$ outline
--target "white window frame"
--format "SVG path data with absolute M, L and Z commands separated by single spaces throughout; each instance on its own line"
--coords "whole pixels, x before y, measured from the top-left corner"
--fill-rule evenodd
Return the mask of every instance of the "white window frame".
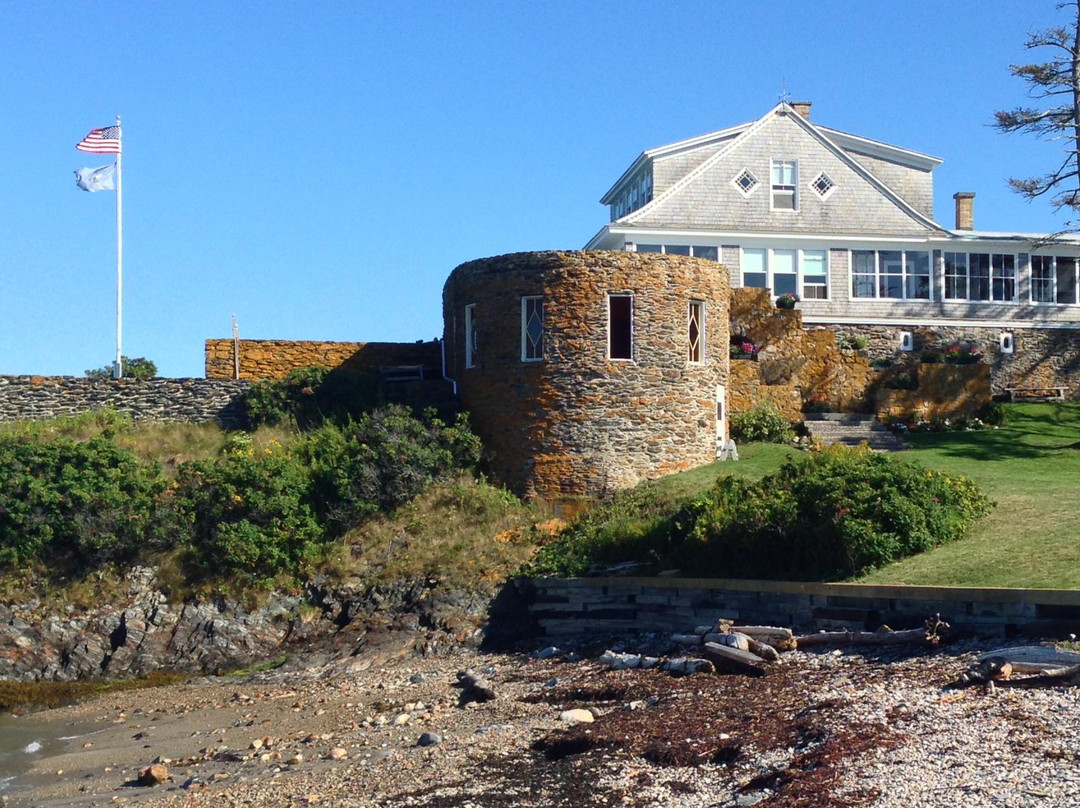
M 771 158 L 770 165 L 770 207 L 771 211 L 795 213 L 799 211 L 799 191 L 798 187 L 799 169 L 799 159 L 779 158 Z M 784 166 L 791 165 L 793 171 L 792 184 L 774 182 L 774 171 L 778 165 Z M 776 193 L 788 193 L 792 194 L 792 207 L 776 207 Z
M 966 297 L 962 298 L 958 297 L 944 297 L 944 289 L 942 291 L 944 300 L 948 302 L 965 302 L 982 304 L 1005 305 L 1014 305 L 1020 302 L 1019 297 L 1019 290 L 1020 266 L 1019 257 L 1016 253 L 1000 252 L 990 252 L 978 250 L 970 251 L 947 250 L 943 252 L 943 263 L 946 255 L 963 255 L 965 259 Z M 1013 293 L 1011 297 L 999 299 L 994 297 L 995 268 L 995 260 L 998 256 L 1003 259 L 1012 258 L 1012 275 Z M 972 297 L 973 286 L 972 259 L 976 255 L 984 255 L 988 257 L 988 267 L 989 273 L 986 279 L 989 297 L 985 299 Z M 955 274 L 950 277 L 961 277 Z M 997 280 L 1005 281 L 1005 277 Z
M 475 358 L 477 337 L 475 326 L 475 312 L 476 304 L 467 304 L 464 308 L 465 352 L 465 368 L 470 369 L 475 367 Z
M 706 363 L 706 306 L 704 300 L 692 299 L 688 301 L 687 314 L 687 345 L 688 351 L 687 358 L 688 364 L 701 365 Z M 696 319 L 697 325 L 697 359 L 694 358 L 694 345 L 691 335 L 691 327 Z
M 818 172 L 814 179 L 808 184 L 808 188 L 811 190 L 823 201 L 827 200 L 837 189 L 837 183 L 823 170 Z M 828 188 L 823 194 L 817 187 L 817 183 L 823 179 L 829 184 Z
M 919 247 L 898 246 L 884 249 L 849 249 L 848 259 L 850 300 L 857 303 L 868 301 L 896 301 L 929 303 L 935 300 L 934 292 L 933 251 Z M 922 275 L 909 271 L 909 260 L 907 256 L 911 253 L 921 253 L 926 255 L 928 274 Z M 899 297 L 881 295 L 882 278 L 899 277 L 902 295 Z M 855 271 L 855 253 L 872 253 L 874 257 L 873 273 Z M 900 273 L 883 271 L 881 253 L 900 253 Z M 925 277 L 927 281 L 927 297 L 908 296 L 909 279 Z M 856 276 L 873 278 L 873 295 L 855 295 L 855 280 Z
M 805 248 L 801 247 L 740 247 L 740 255 L 739 282 L 742 287 L 746 287 L 745 278 L 745 256 L 748 251 L 763 252 L 763 271 L 765 275 L 765 284 L 774 299 L 779 296 L 775 292 L 774 267 L 775 252 L 791 252 L 795 254 L 796 292 L 801 300 L 822 301 L 831 299 L 830 265 L 831 261 L 830 250 L 826 247 Z M 825 298 L 807 298 L 805 293 L 806 289 L 805 256 L 806 252 L 821 253 L 824 257 Z
M 607 294 L 607 357 L 609 361 L 626 361 L 631 362 L 635 361 L 635 307 L 634 294 L 630 292 L 612 292 Z M 612 328 L 611 315 L 612 309 L 611 304 L 612 298 L 628 298 L 630 303 L 629 320 L 629 357 L 612 357 Z
M 545 357 L 545 333 L 544 322 L 545 316 L 544 295 L 521 296 L 521 362 L 541 362 Z M 538 343 L 538 354 L 530 357 L 529 350 L 532 345 L 528 332 L 528 307 L 530 301 L 539 301 L 539 313 L 541 325 L 540 337 Z
M 1080 293 L 1080 257 L 1074 256 L 1057 256 L 1041 254 L 1031 254 L 1029 258 L 1028 270 L 1029 276 L 1029 300 L 1033 305 L 1042 306 L 1077 306 Z M 1050 260 L 1050 277 L 1051 295 L 1052 301 L 1037 301 L 1034 294 L 1035 284 L 1034 264 L 1037 259 Z M 1063 259 L 1072 263 L 1072 279 L 1073 300 L 1063 302 L 1059 300 L 1059 267 L 1058 262 Z
M 721 249 L 719 245 L 696 244 L 673 244 L 649 242 L 642 244 L 633 244 L 633 251 L 648 254 L 677 254 L 670 251 L 671 248 L 686 249 L 685 255 L 691 257 L 704 257 L 697 254 L 697 250 L 710 250 L 716 253 L 716 258 L 709 256 L 704 258 L 720 263 Z M 654 249 L 642 250 L 641 247 L 658 248 Z
M 762 183 L 750 169 L 744 167 L 730 182 L 743 197 L 749 197 L 761 187 Z M 743 188 L 739 181 L 744 175 L 745 175 L 754 182 L 748 190 Z

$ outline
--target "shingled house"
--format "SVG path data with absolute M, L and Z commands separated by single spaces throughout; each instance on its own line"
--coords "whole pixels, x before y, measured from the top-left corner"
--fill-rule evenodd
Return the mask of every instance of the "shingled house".
M 798 294 L 805 328 L 829 328 L 841 335 L 864 335 L 877 358 L 958 344 L 978 349 L 992 368 L 995 391 L 1056 388 L 1072 399 L 1080 394 L 1080 312 L 1078 273 L 1080 240 L 1067 236 L 1036 247 L 1045 235 L 975 230 L 972 192 L 955 193 L 955 225 L 950 229 L 933 219 L 933 172 L 942 159 L 822 126 L 810 121 L 810 102 L 781 102 L 758 120 L 643 152 L 600 200 L 610 208 L 610 220 L 585 248 L 689 255 L 717 261 L 727 269 L 732 287 L 767 287 L 775 295 Z

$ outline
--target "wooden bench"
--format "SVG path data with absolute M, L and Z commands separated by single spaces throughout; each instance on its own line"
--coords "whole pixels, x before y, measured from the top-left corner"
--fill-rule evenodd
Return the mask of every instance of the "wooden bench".
M 1009 402 L 1014 402 L 1018 400 L 1035 401 L 1064 401 L 1067 387 L 1062 386 L 1050 386 L 1046 387 L 1005 387 Z

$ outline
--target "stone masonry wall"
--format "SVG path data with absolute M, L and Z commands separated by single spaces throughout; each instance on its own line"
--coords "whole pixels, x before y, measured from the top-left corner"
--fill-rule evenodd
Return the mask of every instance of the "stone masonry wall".
M 553 501 L 577 497 L 595 497 L 644 480 L 713 461 L 716 453 L 717 387 L 728 382 L 728 282 L 712 261 L 670 255 L 597 251 L 525 253 L 472 261 L 456 268 L 444 286 L 444 320 L 449 374 L 456 380 L 463 406 L 483 440 L 492 474 L 517 492 Z M 608 359 L 608 293 L 633 293 L 633 360 Z M 537 362 L 521 361 L 521 296 L 544 296 L 544 360 Z M 688 363 L 687 334 L 688 303 L 703 300 L 706 310 L 704 363 Z M 465 368 L 464 307 L 474 305 L 475 367 Z
M 983 355 L 983 363 L 990 368 L 991 387 L 993 395 L 1001 395 L 1010 387 L 1031 388 L 1066 387 L 1066 398 L 1080 401 L 1080 331 L 1067 329 L 1016 328 L 1010 331 L 1014 340 L 1014 353 L 1006 354 L 1001 351 L 999 341 L 1003 328 L 936 326 L 932 327 L 825 325 L 810 328 L 822 328 L 835 332 L 839 337 L 860 335 L 868 338 L 867 352 L 871 359 L 888 359 L 895 362 L 915 363 L 923 350 L 942 350 L 953 345 L 976 347 Z M 914 351 L 900 352 L 901 334 L 905 331 L 913 334 Z
M 280 340 L 239 340 L 240 378 L 254 380 L 279 379 L 296 369 L 313 366 L 322 366 L 360 373 L 378 372 L 382 368 L 404 366 L 420 366 L 428 369 L 427 376 L 433 375 L 441 369 L 441 346 L 437 340 L 414 343 L 336 342 Z M 205 371 L 207 379 L 233 379 L 235 375 L 234 344 L 231 339 L 207 339 L 205 345 Z
M 757 360 L 733 360 L 733 380 L 729 407 L 732 414 L 746 411 L 762 400 L 770 400 L 792 420 L 800 420 L 802 404 L 812 399 L 828 402 L 841 411 L 857 411 L 869 408 L 868 394 L 877 375 L 866 355 L 853 351 L 840 349 L 831 330 L 804 331 L 801 311 L 774 309 L 769 291 L 764 289 L 740 288 L 732 291 L 731 332 L 746 338 L 758 348 Z
M 250 382 L 187 378 L 99 380 L 79 377 L 0 376 L 0 421 L 49 418 L 74 415 L 97 409 L 110 408 L 127 413 L 137 420 L 191 422 L 216 421 L 227 427 L 239 423 L 235 400 L 249 386 Z
M 516 582 L 542 632 L 549 635 L 633 632 L 689 633 L 695 626 L 711 624 L 723 617 L 745 625 L 760 624 L 825 629 L 846 628 L 876 630 L 884 623 L 895 629 L 921 627 L 926 618 L 938 614 L 953 626 L 988 635 L 1010 630 L 1059 633 L 1080 631 L 1080 592 L 1056 590 L 992 589 L 739 580 L 657 578 L 585 578 L 577 579 L 521 579 Z

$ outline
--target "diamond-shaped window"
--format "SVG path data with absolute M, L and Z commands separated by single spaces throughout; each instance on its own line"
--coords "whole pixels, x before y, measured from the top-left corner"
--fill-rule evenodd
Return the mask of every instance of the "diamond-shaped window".
M 821 198 L 827 198 L 836 187 L 836 183 L 825 173 L 821 171 L 811 184 L 811 188 L 818 193 Z
M 747 169 L 744 169 L 733 181 L 734 184 L 743 194 L 748 196 L 760 184 L 758 179 Z

